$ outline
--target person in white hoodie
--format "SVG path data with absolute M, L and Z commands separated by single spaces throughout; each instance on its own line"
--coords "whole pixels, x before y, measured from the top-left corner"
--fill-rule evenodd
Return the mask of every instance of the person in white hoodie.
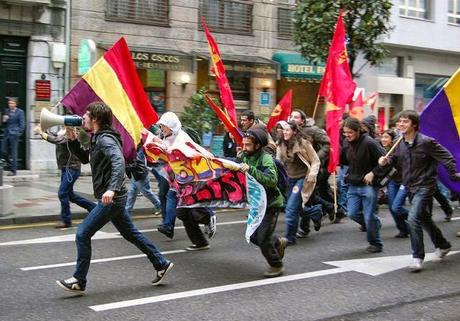
M 211 153 L 204 148 L 194 142 L 186 132 L 182 129 L 182 125 L 177 115 L 172 112 L 166 112 L 161 117 L 157 123 L 161 130 L 163 138 L 154 137 L 153 140 L 167 151 L 171 151 L 175 149 L 180 149 L 182 153 L 188 156 L 196 155 L 197 152 L 206 157 L 214 157 Z M 210 239 L 215 235 L 216 229 L 216 217 L 214 212 L 210 208 L 201 207 L 199 208 L 177 208 L 176 213 L 177 217 L 182 220 L 187 234 L 192 244 L 185 249 L 189 251 L 205 250 L 210 248 L 209 244 L 198 224 L 204 224 L 206 233 Z

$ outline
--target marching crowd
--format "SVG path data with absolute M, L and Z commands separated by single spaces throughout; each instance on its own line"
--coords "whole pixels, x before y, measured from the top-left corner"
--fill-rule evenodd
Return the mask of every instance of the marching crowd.
M 398 231 L 396 238 L 410 238 L 413 260 L 409 267 L 414 272 L 422 271 L 425 253 L 423 233 L 425 229 L 436 249 L 435 256 L 441 261 L 451 249 L 451 245 L 432 219 L 433 197 L 437 199 L 446 215 L 446 220 L 450 220 L 453 210 L 437 178 L 438 163 L 442 163 L 453 181 L 460 181 L 455 161 L 451 154 L 433 139 L 419 132 L 420 119 L 416 111 L 402 111 L 396 118 L 396 127 L 379 134 L 375 127 L 375 117 L 369 116 L 362 121 L 344 115 L 341 128 L 340 162 L 337 178 L 337 203 L 330 185 L 331 179 L 327 169 L 330 145 L 327 133 L 301 110 L 294 109 L 288 121 L 279 121 L 272 133 L 268 133 L 265 125 L 249 110 L 240 115 L 240 128 L 243 133 L 243 145 L 238 147 L 229 133 L 225 136 L 223 149 L 224 156 L 240 163 L 240 170 L 248 173 L 265 188 L 267 196 L 267 210 L 262 222 L 249 240 L 259 247 L 269 266 L 264 277 L 275 277 L 284 274 L 283 259 L 286 247 L 295 245 L 298 239 L 307 237 L 312 229 L 319 232 L 323 216 L 335 224 L 347 217 L 358 223 L 368 240 L 367 253 L 377 253 L 383 251 L 383 242 L 380 236 L 381 223 L 378 214 L 379 203 L 385 198 Z M 84 117 L 84 127 L 93 133 L 89 148 L 83 148 L 73 129 L 68 128 L 66 134 L 69 151 L 81 161 L 91 165 L 93 184 L 97 205 L 86 204 L 89 213 L 76 232 L 77 262 L 75 273 L 68 279 L 57 281 L 58 285 L 69 291 L 83 293 L 86 287 L 86 280 L 91 258 L 91 237 L 109 221 L 120 231 L 121 235 L 145 253 L 156 270 L 152 284 L 160 284 L 175 265 L 162 255 L 156 246 L 133 225 L 130 216 L 138 190 L 148 197 L 156 208 L 161 210 L 162 222 L 157 230 L 172 240 L 176 216 L 182 221 L 191 243 L 185 250 L 191 251 L 206 250 L 210 248 L 209 240 L 216 234 L 216 215 L 211 208 L 177 208 L 178 196 L 166 179 L 162 177 L 159 163 L 146 165 L 141 147 L 138 153 L 138 166 L 125 165 L 119 136 L 112 128 L 112 112 L 104 103 L 91 103 Z M 157 122 L 159 129 L 153 140 L 167 151 L 188 144 L 209 158 L 214 156 L 191 139 L 174 113 L 166 112 Z M 152 194 L 147 177 L 150 171 L 158 179 L 159 195 Z M 285 216 L 284 236 L 274 235 L 278 217 L 283 212 Z M 130 178 L 130 186 L 127 190 L 124 185 L 125 170 Z M 199 227 L 205 225 L 204 231 Z

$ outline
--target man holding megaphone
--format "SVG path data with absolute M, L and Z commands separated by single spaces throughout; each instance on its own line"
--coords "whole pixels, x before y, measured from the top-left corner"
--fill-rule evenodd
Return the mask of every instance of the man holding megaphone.
M 35 132 L 41 136 L 46 141 L 56 145 L 56 159 L 58 168 L 61 170 L 61 179 L 58 194 L 61 206 L 60 216 L 61 218 L 61 223 L 56 225 L 55 228 L 62 229 L 66 229 L 72 227 L 72 219 L 71 215 L 70 202 L 74 203 L 90 212 L 97 204 L 75 193 L 73 188 L 76 181 L 79 177 L 81 172 L 81 162 L 70 150 L 68 144 L 68 139 L 66 135 L 66 130 L 63 126 L 59 131 L 42 130 L 54 126 L 57 124 L 66 124 L 65 120 L 70 118 L 74 120 L 79 119 L 81 124 L 81 118 L 77 116 L 71 116 L 67 115 L 63 116 L 57 115 L 50 112 L 46 109 L 42 109 L 40 126 L 35 127 Z M 80 134 L 80 139 L 85 134 L 81 129 Z

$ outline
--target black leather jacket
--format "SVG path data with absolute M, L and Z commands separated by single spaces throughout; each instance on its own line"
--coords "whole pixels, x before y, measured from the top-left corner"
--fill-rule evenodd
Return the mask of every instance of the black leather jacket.
M 415 193 L 420 188 L 428 188 L 434 192 L 436 187 L 437 173 L 438 164 L 442 162 L 450 176 L 454 176 L 456 172 L 456 164 L 455 160 L 451 154 L 433 138 L 417 133 L 412 144 L 407 143 L 403 140 L 399 145 L 391 158 L 391 165 L 399 164 L 402 168 L 403 185 L 408 188 L 411 193 Z
M 114 203 L 117 198 L 126 196 L 126 190 L 124 182 L 125 178 L 125 161 L 122 152 L 120 135 L 113 131 L 107 130 L 103 130 L 96 133 L 91 139 L 91 144 L 89 149 L 83 148 L 79 141 L 75 140 L 68 143 L 71 150 L 80 160 L 83 164 L 90 163 L 91 167 L 94 193 L 95 198 L 100 200 L 105 192 L 110 190 L 115 192 Z

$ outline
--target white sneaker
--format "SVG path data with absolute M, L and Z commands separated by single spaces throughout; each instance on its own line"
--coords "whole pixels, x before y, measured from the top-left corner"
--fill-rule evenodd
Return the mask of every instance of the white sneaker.
M 216 230 L 216 226 L 217 220 L 216 215 L 212 215 L 211 217 L 210 215 L 210 224 L 205 226 L 205 234 L 207 234 L 209 239 L 211 239 L 215 236 Z
M 436 248 L 435 252 L 435 256 L 434 261 L 438 261 L 438 262 L 443 260 L 447 254 L 451 251 L 451 247 L 444 249 Z
M 411 272 L 420 272 L 423 268 L 423 260 L 419 258 L 413 258 L 413 260 L 411 264 L 409 265 L 409 269 L 411 269 Z

